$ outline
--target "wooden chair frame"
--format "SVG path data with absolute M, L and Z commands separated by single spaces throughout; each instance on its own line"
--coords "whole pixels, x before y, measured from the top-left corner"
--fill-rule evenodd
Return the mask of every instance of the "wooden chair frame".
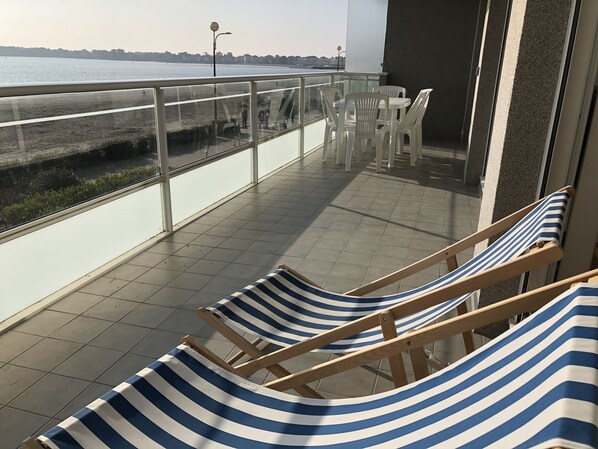
M 518 314 L 536 311 L 577 283 L 588 282 L 598 282 L 598 268 L 570 278 L 539 288 L 456 317 L 403 335 L 355 352 L 288 376 L 265 384 L 266 386 L 275 390 L 282 391 L 336 374 L 376 361 L 398 355 L 403 352 L 409 351 L 448 337 L 454 336 L 473 329 L 507 319 Z
M 392 341 L 396 338 L 394 320 L 416 313 L 462 295 L 487 287 L 542 266 L 548 265 L 561 259 L 563 252 L 560 245 L 551 242 L 538 245 L 526 253 L 510 261 L 409 300 L 381 312 L 373 313 L 310 338 L 302 342 L 267 353 L 261 346 L 262 340 L 258 338 L 251 343 L 223 322 L 218 315 L 205 308 L 198 309 L 197 313 L 200 318 L 238 347 L 240 351 L 224 363 L 233 368 L 235 373 L 247 378 L 260 369 L 267 369 L 279 378 L 287 378 L 291 375 L 280 363 L 364 331 L 380 326 L 385 340 Z M 363 286 L 349 291 L 344 294 L 361 296 L 380 289 L 441 262 L 446 262 L 450 271 L 457 269 L 457 255 L 483 241 L 504 232 L 512 227 L 541 202 L 544 198 L 531 204 L 485 228 L 417 262 Z M 423 377 L 427 374 L 424 350 L 415 346 L 408 349 L 417 379 Z M 395 386 L 404 385 L 407 380 L 400 356 L 388 356 Z M 308 397 L 322 397 L 307 385 L 300 385 L 293 383 L 295 391 Z M 466 330 L 462 332 L 467 353 L 475 350 L 471 330 Z M 464 302 L 456 309 L 460 316 L 467 313 L 467 306 Z M 309 283 L 316 284 L 290 268 L 281 266 Z M 558 191 L 574 195 L 574 187 L 568 186 Z M 251 360 L 236 364 L 245 356 Z
M 522 313 L 535 311 L 542 307 L 553 299 L 577 283 L 584 282 L 598 282 L 598 268 L 532 291 L 519 295 L 451 319 L 409 333 L 352 353 L 305 370 L 265 384 L 265 386 L 279 391 L 283 391 L 369 363 L 398 355 L 402 352 L 418 348 L 435 341 L 455 335 L 461 334 L 472 329 L 511 317 Z M 233 368 L 202 345 L 188 336 L 183 340 L 188 345 L 210 360 L 228 371 L 235 372 Z M 48 449 L 46 445 L 33 438 L 28 438 L 20 445 L 21 449 Z

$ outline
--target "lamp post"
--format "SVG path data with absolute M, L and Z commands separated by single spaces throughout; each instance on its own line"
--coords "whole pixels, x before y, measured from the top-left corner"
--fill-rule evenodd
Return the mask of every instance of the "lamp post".
M 210 28 L 213 33 L 213 76 L 216 77 L 216 50 L 217 38 L 221 35 L 229 35 L 233 33 L 229 32 L 224 32 L 216 34 L 219 29 L 219 24 L 215 21 L 211 23 Z M 214 143 L 216 143 L 217 133 L 217 99 L 216 101 L 217 91 L 216 84 L 214 81 Z M 209 155 L 206 149 L 206 157 Z
M 212 22 L 210 26 L 211 31 L 212 29 L 213 35 L 213 75 L 215 78 L 216 74 L 216 46 L 217 38 L 221 35 L 230 35 L 233 33 L 229 32 L 224 32 L 216 34 L 216 31 L 220 30 L 219 29 L 219 24 L 216 22 Z
M 340 66 L 340 57 L 341 53 L 346 53 L 346 51 L 341 51 L 342 49 L 343 48 L 339 45 L 337 48 L 337 65 L 336 70 L 338 73 Z

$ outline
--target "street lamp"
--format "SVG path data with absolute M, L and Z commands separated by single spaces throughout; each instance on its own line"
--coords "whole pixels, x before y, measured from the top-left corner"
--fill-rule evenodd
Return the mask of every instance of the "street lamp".
M 213 35 L 213 75 L 215 78 L 216 74 L 216 44 L 217 38 L 221 35 L 230 35 L 233 33 L 229 32 L 225 32 L 216 34 L 216 32 L 219 28 L 219 24 L 216 22 L 212 22 L 210 26 L 211 31 L 212 29 Z
M 341 53 L 346 53 L 346 51 L 341 51 L 342 49 L 343 48 L 339 45 L 337 48 L 337 66 L 336 70 L 338 73 L 340 66 L 340 57 Z
M 229 35 L 233 33 L 229 32 L 225 32 L 216 34 L 219 29 L 219 24 L 215 21 L 211 23 L 210 28 L 213 33 L 213 76 L 216 77 L 216 46 L 217 38 L 221 35 Z M 217 102 L 216 98 L 217 96 L 217 92 L 216 83 L 214 83 L 214 143 L 216 143 L 217 131 Z M 206 157 L 208 156 L 208 152 L 206 149 Z

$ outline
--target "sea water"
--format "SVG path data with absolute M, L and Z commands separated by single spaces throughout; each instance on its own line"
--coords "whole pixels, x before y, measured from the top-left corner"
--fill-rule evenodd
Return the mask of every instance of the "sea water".
M 90 59 L 39 57 L 8 57 L 0 56 L 0 86 L 26 84 L 44 84 L 86 82 L 187 78 L 212 77 L 214 68 L 209 64 L 181 63 L 171 63 L 147 61 L 121 61 Z M 285 74 L 307 72 L 312 70 L 298 67 L 248 65 L 242 64 L 217 64 L 217 76 L 277 74 Z

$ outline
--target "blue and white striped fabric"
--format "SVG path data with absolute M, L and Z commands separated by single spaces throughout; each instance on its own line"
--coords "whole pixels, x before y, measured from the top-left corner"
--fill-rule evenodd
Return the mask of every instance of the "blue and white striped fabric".
M 369 397 L 329 400 L 301 398 L 259 386 L 220 369 L 186 346 L 180 346 L 39 438 L 53 449 L 95 448 L 274 448 L 456 448 L 598 448 L 598 284 L 582 284 L 566 292 L 520 324 L 450 367 L 411 385 Z
M 372 297 L 360 297 L 338 294 L 315 287 L 303 281 L 287 271 L 278 270 L 209 307 L 226 322 L 279 346 L 289 346 L 377 311 L 381 311 L 511 260 L 524 253 L 538 242 L 559 242 L 563 220 L 570 194 L 563 192 L 556 192 L 548 197 L 499 239 L 481 253 L 455 270 L 432 282 L 410 291 L 392 295 Z M 398 335 L 425 326 L 445 314 L 470 297 L 471 293 L 445 302 L 421 312 L 396 320 Z M 379 329 L 373 329 L 320 348 L 322 352 L 346 352 L 365 347 L 384 340 Z

